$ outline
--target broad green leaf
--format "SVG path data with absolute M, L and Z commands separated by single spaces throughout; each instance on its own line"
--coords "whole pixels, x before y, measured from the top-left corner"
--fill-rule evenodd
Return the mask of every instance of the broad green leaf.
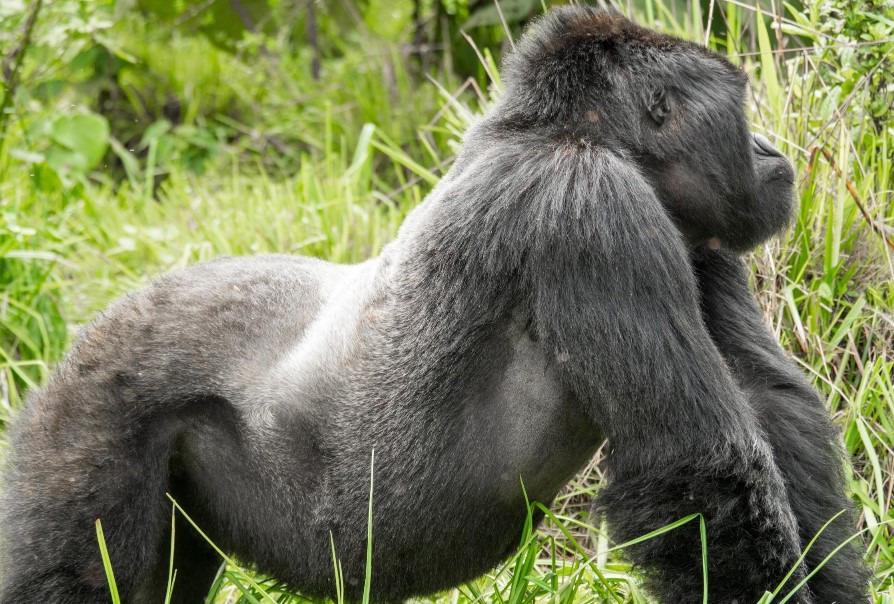
M 539 4 L 536 0 L 501 0 L 500 9 L 507 24 L 519 23 L 529 16 Z M 474 11 L 470 18 L 462 24 L 462 29 L 471 29 L 476 27 L 502 25 L 500 13 L 491 1 Z
M 54 142 L 74 152 L 82 157 L 80 171 L 86 171 L 97 165 L 102 159 L 108 147 L 109 141 L 109 125 L 107 120 L 102 116 L 90 113 L 73 114 L 58 117 L 53 124 L 51 135 Z

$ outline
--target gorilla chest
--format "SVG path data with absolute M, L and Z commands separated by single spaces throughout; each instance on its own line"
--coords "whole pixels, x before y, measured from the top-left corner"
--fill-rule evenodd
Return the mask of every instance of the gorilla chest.
M 344 517 L 345 509 L 351 509 L 353 537 L 341 533 L 342 549 L 361 553 L 369 502 L 371 457 L 374 450 L 373 489 L 374 567 L 379 576 L 400 576 L 409 594 L 443 588 L 482 573 L 508 555 L 518 542 L 526 514 L 526 498 L 549 504 L 557 492 L 592 455 L 600 437 L 574 400 L 561 386 L 552 365 L 536 343 L 517 330 L 489 338 L 475 356 L 482 361 L 450 390 L 457 395 L 434 406 L 427 400 L 409 401 L 394 409 L 371 408 L 351 424 L 355 443 L 343 450 L 339 467 L 332 468 L 334 489 L 329 490 L 332 514 Z

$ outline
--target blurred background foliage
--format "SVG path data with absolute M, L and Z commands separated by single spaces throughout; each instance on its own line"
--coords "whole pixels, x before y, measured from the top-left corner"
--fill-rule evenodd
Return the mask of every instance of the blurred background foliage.
M 501 91 L 498 62 L 528 21 L 558 2 L 545 0 L 318 0 L 0 0 L 0 433 L 28 390 L 45 381 L 79 325 L 124 291 L 145 285 L 155 275 L 222 254 L 281 252 L 310 254 L 341 262 L 360 261 L 376 253 L 450 165 L 463 131 Z M 793 230 L 751 256 L 755 281 L 768 323 L 822 391 L 856 464 L 852 485 L 875 574 L 875 602 L 894 603 L 892 534 L 894 477 L 894 182 L 894 4 L 888 0 L 609 0 L 609 5 L 651 27 L 703 43 L 742 65 L 752 78 L 750 110 L 755 129 L 768 135 L 796 162 L 800 208 Z M 597 526 L 585 529 L 586 503 L 602 481 L 597 458 L 557 501 L 554 510 L 581 547 L 552 522 L 501 569 L 445 597 L 453 601 L 528 602 L 546 597 L 564 601 L 646 601 L 628 564 L 606 551 L 608 542 Z M 266 597 L 231 565 L 215 589 L 219 600 L 251 602 Z M 273 582 L 262 582 L 281 601 L 301 600 Z
M 510 38 L 550 3 L 537 0 L 399 0 L 57 0 L 38 2 L 4 0 L 0 2 L 0 47 L 3 51 L 0 176 L 13 167 L 27 166 L 41 190 L 72 189 L 91 177 L 114 184 L 126 179 L 135 184 L 163 179 L 173 165 L 199 175 L 225 151 L 229 161 L 235 151 L 247 165 L 259 161 L 270 174 L 293 173 L 303 153 L 322 150 L 320 126 L 328 122 L 335 138 L 355 139 L 363 123 L 389 124 L 389 135 L 400 145 L 415 145 L 415 119 L 428 114 L 438 100 L 437 90 L 424 82 L 430 76 L 448 88 L 470 76 L 481 90 L 489 84 L 480 48 L 499 56 Z M 876 130 L 883 128 L 892 105 L 894 20 L 887 0 L 833 0 L 810 5 L 784 4 L 790 20 L 774 22 L 775 1 L 767 0 L 760 6 L 775 38 L 769 42 L 790 52 L 812 44 L 828 49 L 812 58 L 827 86 L 826 104 L 835 108 L 850 94 L 847 110 L 868 110 Z M 686 0 L 664 3 L 639 1 L 648 22 L 667 20 L 676 29 L 687 19 L 698 18 L 704 28 L 714 2 L 702 0 L 694 13 Z M 750 47 L 757 48 L 756 30 L 713 17 L 710 31 L 719 47 L 733 47 L 749 41 L 724 39 L 732 31 L 752 38 Z M 384 86 L 393 102 L 383 104 L 369 91 Z M 324 104 L 331 108 L 333 120 L 323 120 Z

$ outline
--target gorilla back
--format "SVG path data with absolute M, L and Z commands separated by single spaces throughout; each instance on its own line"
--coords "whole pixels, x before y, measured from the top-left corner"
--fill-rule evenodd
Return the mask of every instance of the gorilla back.
M 712 603 L 755 600 L 797 564 L 800 548 L 796 515 L 762 427 L 705 328 L 689 252 L 710 238 L 740 250 L 784 227 L 791 205 L 791 166 L 748 133 L 742 111 L 744 76 L 722 58 L 693 45 L 640 28 L 617 14 L 576 7 L 551 12 L 527 34 L 506 66 L 507 94 L 466 136 L 458 161 L 378 258 L 352 267 L 286 256 L 220 260 L 186 269 L 117 302 L 83 332 L 48 386 L 34 394 L 15 422 L 3 507 L 2 602 L 102 602 L 108 593 L 93 533 L 95 519 L 101 518 L 120 590 L 125 601 L 160 601 L 168 574 L 169 491 L 219 546 L 308 594 L 334 594 L 330 539 L 344 570 L 348 598 L 358 599 L 363 590 L 370 478 L 374 477 L 372 597 L 388 601 L 444 589 L 483 573 L 510 553 L 521 533 L 527 497 L 547 503 L 607 437 L 611 482 L 599 500 L 616 537 L 623 540 L 700 511 L 708 526 Z M 701 601 L 702 588 L 697 530 L 680 529 L 630 550 L 654 593 L 669 602 Z M 219 559 L 190 528 L 176 531 L 177 599 L 194 602 L 208 589 Z M 697 138 L 720 141 L 711 151 L 698 150 Z

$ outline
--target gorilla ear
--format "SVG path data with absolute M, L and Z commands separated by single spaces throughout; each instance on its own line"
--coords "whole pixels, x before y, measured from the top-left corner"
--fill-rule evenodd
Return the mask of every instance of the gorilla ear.
M 650 96 L 648 109 L 650 116 L 657 126 L 662 126 L 670 114 L 673 108 L 671 95 L 668 89 L 661 87 L 653 90 Z

